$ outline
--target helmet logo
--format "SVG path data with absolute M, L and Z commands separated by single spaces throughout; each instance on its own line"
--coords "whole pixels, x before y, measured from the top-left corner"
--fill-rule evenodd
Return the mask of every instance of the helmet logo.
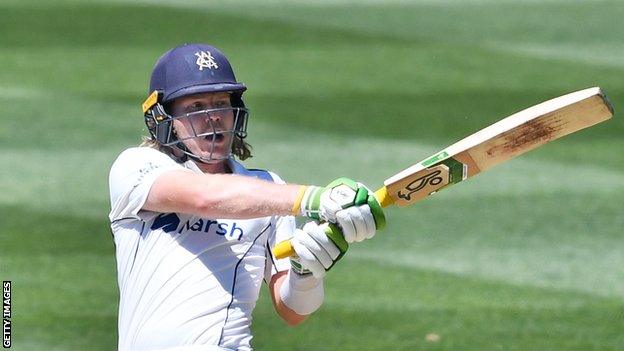
M 200 51 L 195 53 L 195 56 L 197 56 L 196 64 L 197 64 L 200 71 L 201 71 L 205 68 L 216 69 L 218 69 L 218 66 L 210 52 L 204 51 Z

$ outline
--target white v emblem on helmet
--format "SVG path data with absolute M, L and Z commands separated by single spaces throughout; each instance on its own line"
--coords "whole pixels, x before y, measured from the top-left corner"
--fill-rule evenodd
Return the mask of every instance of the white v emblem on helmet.
M 196 64 L 198 65 L 200 71 L 206 68 L 214 69 L 218 69 L 218 66 L 211 54 L 210 52 L 204 51 L 200 51 L 195 53 L 195 56 L 197 56 Z

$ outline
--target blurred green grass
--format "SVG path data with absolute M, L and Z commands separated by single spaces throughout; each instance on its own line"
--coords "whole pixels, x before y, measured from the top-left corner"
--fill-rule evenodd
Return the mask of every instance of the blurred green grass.
M 0 234 L 0 276 L 14 282 L 14 349 L 19 350 L 110 350 L 116 347 L 117 292 L 113 244 L 108 227 L 107 174 L 111 163 L 123 148 L 137 144 L 144 131 L 138 105 L 143 101 L 151 67 L 160 53 L 182 42 L 209 42 L 221 48 L 230 58 L 240 79 L 250 87 L 245 99 L 252 110 L 249 139 L 256 153 L 248 165 L 275 170 L 289 181 L 320 184 L 344 174 L 376 186 L 393 173 L 511 113 L 566 92 L 598 84 L 604 88 L 618 112 L 621 108 L 624 41 L 619 19 L 624 13 L 624 5 L 617 1 L 502 1 L 308 2 L 148 1 L 8 1 L 0 2 L 0 107 L 4 113 L 0 134 L 0 212 L 4 221 Z M 389 209 L 390 224 L 376 239 L 353 247 L 350 256 L 328 276 L 326 305 L 303 326 L 290 330 L 276 318 L 264 291 L 254 316 L 254 344 L 258 350 L 358 349 L 575 350 L 622 350 L 624 271 L 621 202 L 624 192 L 624 123 L 617 113 L 613 120 L 548 145 L 408 209 Z M 440 342 L 426 342 L 426 333 L 440 334 Z

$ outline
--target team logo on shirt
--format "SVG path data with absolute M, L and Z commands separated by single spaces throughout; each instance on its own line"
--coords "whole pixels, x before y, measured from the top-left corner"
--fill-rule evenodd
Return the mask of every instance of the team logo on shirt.
M 155 219 L 150 228 L 152 230 L 161 229 L 167 233 L 171 232 L 176 231 L 178 227 L 180 222 L 180 218 L 174 213 L 169 213 L 167 214 L 161 214 Z
M 223 236 L 228 240 L 241 240 L 244 235 L 244 230 L 235 222 L 221 222 L 214 220 L 201 218 L 192 223 L 190 220 L 180 226 L 180 219 L 174 212 L 157 216 L 149 229 L 154 230 L 161 229 L 167 233 L 176 232 L 181 233 L 184 231 L 188 231 L 210 233 Z
M 201 218 L 191 224 L 189 220 L 179 228 L 178 233 L 182 233 L 182 231 L 187 230 L 198 232 L 211 233 L 218 235 L 223 236 L 228 240 L 241 240 L 244 234 L 243 229 L 234 222 L 221 222 L 214 220 Z

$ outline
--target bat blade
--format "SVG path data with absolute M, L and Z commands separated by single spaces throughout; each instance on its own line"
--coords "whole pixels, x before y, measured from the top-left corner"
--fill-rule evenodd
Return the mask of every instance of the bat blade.
M 575 92 L 555 98 L 518 112 L 467 137 L 439 152 L 385 180 L 383 187 L 375 191 L 375 195 L 384 208 L 391 205 L 406 206 L 423 199 L 444 188 L 476 175 L 489 168 L 509 160 L 559 138 L 609 119 L 613 116 L 613 109 L 605 95 L 598 86 Z M 288 239 L 280 243 L 272 250 L 276 258 L 283 258 L 296 254 Z
M 376 192 L 383 202 L 404 206 L 414 203 L 444 188 L 476 175 L 489 168 L 509 160 L 559 138 L 611 118 L 614 110 L 599 87 L 594 87 L 571 93 L 539 104 L 516 113 L 467 137 L 439 152 L 385 180 L 383 190 Z

